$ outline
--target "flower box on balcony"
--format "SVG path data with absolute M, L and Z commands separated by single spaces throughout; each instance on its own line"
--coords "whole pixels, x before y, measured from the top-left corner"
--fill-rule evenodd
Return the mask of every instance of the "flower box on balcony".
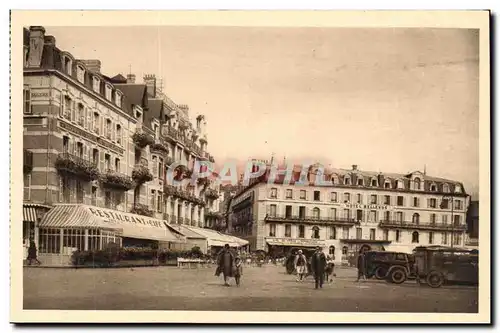
M 139 204 L 135 204 L 133 208 L 132 208 L 130 212 L 134 214 L 137 214 L 145 216 L 152 217 L 154 213 L 153 212 L 153 211 L 149 209 L 147 205 Z
M 211 198 L 215 199 L 219 198 L 219 194 L 217 193 L 218 192 L 212 189 L 208 189 L 205 194 L 205 195 L 207 198 Z
M 135 132 L 132 137 L 133 141 L 139 148 L 143 148 L 149 145 L 155 144 L 154 143 L 154 139 L 149 134 L 142 132 Z
M 153 152 L 158 152 L 162 154 L 168 154 L 169 152 L 169 151 L 168 147 L 161 143 L 157 142 L 150 145 L 150 151 Z
M 178 192 L 176 187 L 172 185 L 165 185 L 164 187 L 164 191 L 165 195 L 169 195 L 172 196 L 177 195 L 177 191 Z
M 106 173 L 101 176 L 101 181 L 104 186 L 121 190 L 127 191 L 133 188 L 133 182 L 131 177 L 127 175 L 116 172 L 112 170 L 108 170 Z
M 153 176 L 150 171 L 146 166 L 139 164 L 134 169 L 132 173 L 132 179 L 139 185 L 140 185 L 146 182 L 153 180 Z
M 72 174 L 77 177 L 83 180 L 88 181 L 92 181 L 98 179 L 99 175 L 99 171 L 96 165 L 91 162 L 77 156 L 67 153 L 59 154 L 55 162 L 55 167 L 59 172 Z

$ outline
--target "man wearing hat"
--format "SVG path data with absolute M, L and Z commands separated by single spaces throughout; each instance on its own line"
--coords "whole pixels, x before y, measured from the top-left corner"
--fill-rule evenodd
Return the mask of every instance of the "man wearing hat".
M 318 246 L 316 249 L 315 253 L 313 254 L 311 264 L 311 268 L 313 272 L 315 280 L 315 289 L 322 288 L 324 282 L 325 272 L 326 267 L 327 263 L 326 257 L 322 250 L 322 248 Z
M 298 250 L 298 252 L 295 258 L 294 263 L 295 269 L 297 273 L 297 281 L 303 281 L 303 279 L 307 272 L 307 260 L 305 256 L 302 252 L 302 250 Z

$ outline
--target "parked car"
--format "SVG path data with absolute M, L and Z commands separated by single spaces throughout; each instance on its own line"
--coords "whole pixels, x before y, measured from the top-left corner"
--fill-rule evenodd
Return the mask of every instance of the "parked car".
M 414 269 L 414 258 L 412 254 L 402 253 L 403 252 L 380 251 L 365 251 L 366 277 L 369 278 L 375 277 L 375 278 L 380 280 L 384 279 L 389 282 L 399 284 L 404 282 L 409 278 L 415 278 Z
M 416 272 L 417 278 L 420 283 L 424 282 L 431 287 L 436 288 L 440 287 L 445 283 L 449 282 L 478 284 L 478 251 L 474 250 L 459 248 L 439 246 L 421 246 L 414 249 Z

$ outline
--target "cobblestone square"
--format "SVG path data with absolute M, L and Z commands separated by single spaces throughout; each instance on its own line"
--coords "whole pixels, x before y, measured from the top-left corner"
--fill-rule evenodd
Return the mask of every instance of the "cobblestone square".
M 230 287 L 224 287 L 222 279 L 214 276 L 215 267 L 193 269 L 170 267 L 91 269 L 24 268 L 24 309 L 94 310 L 190 310 L 241 311 L 298 311 L 331 312 L 459 312 L 474 313 L 478 311 L 478 288 L 470 286 L 447 286 L 437 289 L 420 286 L 410 281 L 400 285 L 389 284 L 384 281 L 371 280 L 355 283 L 356 271 L 350 268 L 340 268 L 335 271 L 337 275 L 333 283 L 327 283 L 323 289 L 315 290 L 312 276 L 302 283 L 296 282 L 294 276 L 286 274 L 283 266 L 266 265 L 262 267 L 244 267 L 241 287 L 236 287 L 233 279 Z

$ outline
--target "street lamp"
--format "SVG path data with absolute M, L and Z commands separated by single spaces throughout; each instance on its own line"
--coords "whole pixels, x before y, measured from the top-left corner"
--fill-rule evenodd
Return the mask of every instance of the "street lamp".
M 451 195 L 444 195 L 442 198 L 442 200 L 440 206 L 441 209 L 445 209 L 444 202 L 445 199 L 449 199 L 451 203 L 451 246 L 453 249 L 454 235 L 454 204 L 453 195 L 449 194 Z

